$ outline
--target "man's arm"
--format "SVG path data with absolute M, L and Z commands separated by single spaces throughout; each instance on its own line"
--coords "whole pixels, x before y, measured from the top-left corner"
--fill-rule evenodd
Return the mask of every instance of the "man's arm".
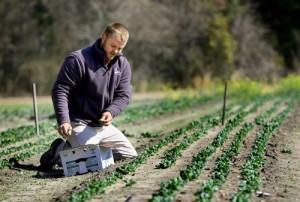
M 115 117 L 129 104 L 131 97 L 131 83 L 130 85 L 131 79 L 131 69 L 130 65 L 127 60 L 124 60 L 124 64 L 123 62 L 124 67 L 123 71 L 121 73 L 121 77 L 120 82 L 118 86 L 115 91 L 113 100 L 109 107 L 104 110 L 105 111 L 107 111 L 111 113 L 113 117 Z
M 80 80 L 82 73 L 81 75 L 80 67 L 75 57 L 74 56 L 70 56 L 65 59 L 65 60 L 61 68 L 56 81 L 53 87 L 52 92 L 52 98 L 57 120 L 59 127 L 58 132 L 63 136 L 69 134 L 70 126 L 69 108 L 68 105 L 70 95 L 72 91 Z

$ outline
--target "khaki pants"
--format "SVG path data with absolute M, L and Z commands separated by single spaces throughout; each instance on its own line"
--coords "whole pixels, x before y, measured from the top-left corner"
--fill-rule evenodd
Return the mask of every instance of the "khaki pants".
M 72 148 L 84 145 L 91 144 L 97 144 L 102 147 L 111 148 L 114 154 L 123 157 L 133 157 L 137 156 L 137 152 L 129 141 L 121 131 L 111 124 L 109 126 L 95 127 L 91 127 L 86 125 L 82 123 L 72 123 L 72 135 L 67 139 L 70 144 Z M 56 153 L 57 158 L 60 151 L 70 148 L 67 143 L 58 146 Z

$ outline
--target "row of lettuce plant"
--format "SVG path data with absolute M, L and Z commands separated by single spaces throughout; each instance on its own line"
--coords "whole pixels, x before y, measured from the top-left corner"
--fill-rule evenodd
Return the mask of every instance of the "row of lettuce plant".
M 269 116 L 277 110 L 279 104 L 280 105 L 283 101 L 283 99 L 281 98 L 274 102 L 273 106 L 268 110 L 261 114 L 255 118 L 255 123 L 258 125 L 263 125 L 268 120 Z
M 294 106 L 296 101 L 294 100 L 290 102 L 288 107 L 274 118 L 270 121 L 263 125 L 262 130 L 258 132 L 250 154 L 249 155 L 246 162 L 242 167 L 241 176 L 242 180 L 240 184 L 239 192 L 234 195 L 232 201 L 236 202 L 243 201 L 250 201 L 252 193 L 256 191 L 259 187 L 261 181 L 260 174 L 260 170 L 262 167 L 264 162 L 264 158 L 266 150 L 266 146 L 268 141 L 278 128 Z
M 215 152 L 218 147 L 222 146 L 227 139 L 230 132 L 238 126 L 248 114 L 255 112 L 258 108 L 266 100 L 260 100 L 255 103 L 253 107 L 252 107 L 247 111 L 242 111 L 238 113 L 234 118 L 229 120 L 225 126 L 217 135 L 209 145 L 198 153 L 197 155 L 193 157 L 192 161 L 185 169 L 181 170 L 179 176 L 176 176 L 168 180 L 161 183 L 160 188 L 158 192 L 153 194 L 151 201 L 157 202 L 164 201 L 173 201 L 175 193 L 178 191 L 188 182 L 194 180 L 199 176 L 207 161 L 210 156 Z
M 7 168 L 5 167 L 10 167 L 15 163 L 10 159 L 14 159 L 17 161 L 22 161 L 35 155 L 40 154 L 48 149 L 49 149 L 49 142 L 53 141 L 54 140 L 56 136 L 54 135 L 53 135 L 49 137 L 38 143 L 37 143 L 28 150 L 23 150 L 19 152 L 14 155 L 10 156 L 10 157 L 8 160 L 7 158 L 3 159 L 0 160 L 0 169 Z
M 124 117 L 122 121 L 121 119 L 119 122 L 121 124 L 130 122 L 143 119 L 150 117 L 157 116 L 167 113 L 171 113 L 177 111 L 193 107 L 210 102 L 220 100 L 221 97 L 214 95 L 210 96 L 204 96 L 186 97 L 182 97 L 179 99 L 164 99 L 155 103 L 148 105 L 140 106 L 131 108 L 127 108 L 123 113 Z
M 230 164 L 233 159 L 239 152 L 241 144 L 243 140 L 246 136 L 252 129 L 254 125 L 251 123 L 245 123 L 241 129 L 236 133 L 235 137 L 231 143 L 229 148 L 217 159 L 215 168 L 214 168 L 213 172 L 214 172 L 213 176 L 209 180 L 204 183 L 201 189 L 197 194 L 198 198 L 197 201 L 211 201 L 213 195 L 225 181 L 229 173 L 230 168 Z
M 29 118 L 33 116 L 33 109 L 32 104 L 15 104 L 17 105 L 9 104 L 5 104 L 0 106 L 0 123 L 5 122 L 9 120 L 14 120 L 22 118 Z M 52 104 L 48 103 L 50 104 L 39 104 L 38 107 L 39 116 L 42 117 L 47 117 L 52 114 L 54 112 Z
M 23 126 L 15 128 L 7 129 L 7 130 L 0 133 L 0 147 L 4 147 L 8 145 L 13 144 L 19 141 L 24 141 L 22 140 L 30 138 L 36 135 L 36 131 L 34 126 L 30 125 L 27 126 Z M 46 121 L 48 122 L 41 122 L 43 123 L 39 124 L 40 134 L 46 135 L 55 129 L 56 125 L 56 123 L 52 121 L 50 122 Z
M 218 118 L 209 119 L 208 118 L 207 123 L 202 125 L 194 131 L 193 132 L 191 136 L 191 134 L 187 134 L 179 143 L 179 144 L 166 151 L 163 155 L 163 160 L 155 167 L 164 169 L 168 168 L 174 164 L 179 157 L 181 157 L 182 152 L 186 149 L 193 143 L 206 135 L 208 131 L 218 125 L 219 125 L 220 121 L 221 121 L 221 117 L 216 117 Z M 229 116 L 235 112 L 233 111 L 229 111 L 226 116 Z
M 42 136 L 41 138 L 36 141 L 32 142 L 27 142 L 18 146 L 11 146 L 4 149 L 0 151 L 0 158 L 6 157 L 7 158 L 8 156 L 23 150 L 29 149 L 33 147 L 41 144 L 45 144 L 51 142 L 49 141 L 53 140 L 54 135 L 48 136 L 50 135 L 45 135 L 47 136 Z
M 201 190 L 196 194 L 197 198 L 197 201 L 203 201 L 203 202 L 212 200 L 213 195 L 225 181 L 229 173 L 230 169 L 230 164 L 236 155 L 238 155 L 242 141 L 251 130 L 255 126 L 251 123 L 245 123 L 243 127 L 236 134 L 228 149 L 224 151 L 224 153 L 217 159 L 215 167 L 213 171 L 213 176 L 207 181 L 203 184 Z M 278 109 L 278 105 L 282 102 L 282 99 L 275 101 L 271 108 L 256 117 L 254 121 L 257 125 L 261 125 L 261 124 L 266 122 L 272 113 L 273 113 Z
M 117 180 L 121 179 L 129 173 L 133 172 L 150 157 L 155 155 L 161 148 L 175 142 L 178 138 L 197 127 L 201 127 L 202 124 L 207 122 L 207 120 L 211 120 L 216 119 L 219 117 L 218 113 L 213 113 L 213 115 L 207 115 L 203 117 L 198 121 L 193 121 L 185 127 L 183 127 L 172 132 L 163 139 L 158 143 L 151 146 L 147 148 L 142 152 L 134 159 L 130 162 L 123 165 L 119 167 L 108 176 L 103 179 L 97 180 L 93 180 L 88 184 L 81 190 L 72 194 L 69 200 L 73 202 L 81 201 L 85 201 L 92 198 L 95 195 L 104 193 L 107 188 L 117 182 Z

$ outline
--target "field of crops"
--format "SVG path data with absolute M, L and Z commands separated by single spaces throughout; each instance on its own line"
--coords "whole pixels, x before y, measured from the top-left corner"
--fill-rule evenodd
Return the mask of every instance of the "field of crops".
M 51 141 L 57 137 L 56 126 L 51 105 L 41 105 L 40 109 L 43 119 L 40 124 L 40 136 L 36 135 L 30 118 L 32 111 L 28 105 L 1 105 L 0 110 L 1 114 L 0 119 L 1 126 L 0 139 L 0 200 L 7 201 L 155 201 L 299 201 L 300 173 L 300 101 L 299 92 L 293 88 L 265 93 L 253 93 L 250 85 L 250 90 L 243 90 L 231 92 L 228 97 L 224 124 L 222 124 L 222 94 L 183 96 L 177 96 L 172 98 L 150 99 L 135 101 L 114 122 L 126 135 L 137 149 L 140 156 L 135 158 L 117 162 L 112 166 L 103 171 L 70 177 L 63 177 L 61 168 L 47 172 L 42 172 L 37 170 L 40 155 L 48 148 Z M 12 126 L 14 121 L 19 124 Z

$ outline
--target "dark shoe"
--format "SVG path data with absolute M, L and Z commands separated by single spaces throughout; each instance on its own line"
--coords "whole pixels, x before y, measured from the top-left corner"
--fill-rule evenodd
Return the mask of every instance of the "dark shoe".
M 119 153 L 113 153 L 114 162 L 115 161 L 119 161 L 124 159 L 122 155 Z
M 65 142 L 64 141 L 64 140 L 60 138 L 56 138 L 51 144 L 49 149 L 41 156 L 40 161 L 40 168 L 44 170 L 51 170 L 56 163 L 57 163 L 58 159 L 56 158 L 55 157 L 56 151 L 59 145 Z
M 113 153 L 113 157 L 115 162 L 117 161 L 121 161 L 122 159 L 122 161 L 133 158 L 135 157 L 123 156 L 122 154 L 118 153 Z

